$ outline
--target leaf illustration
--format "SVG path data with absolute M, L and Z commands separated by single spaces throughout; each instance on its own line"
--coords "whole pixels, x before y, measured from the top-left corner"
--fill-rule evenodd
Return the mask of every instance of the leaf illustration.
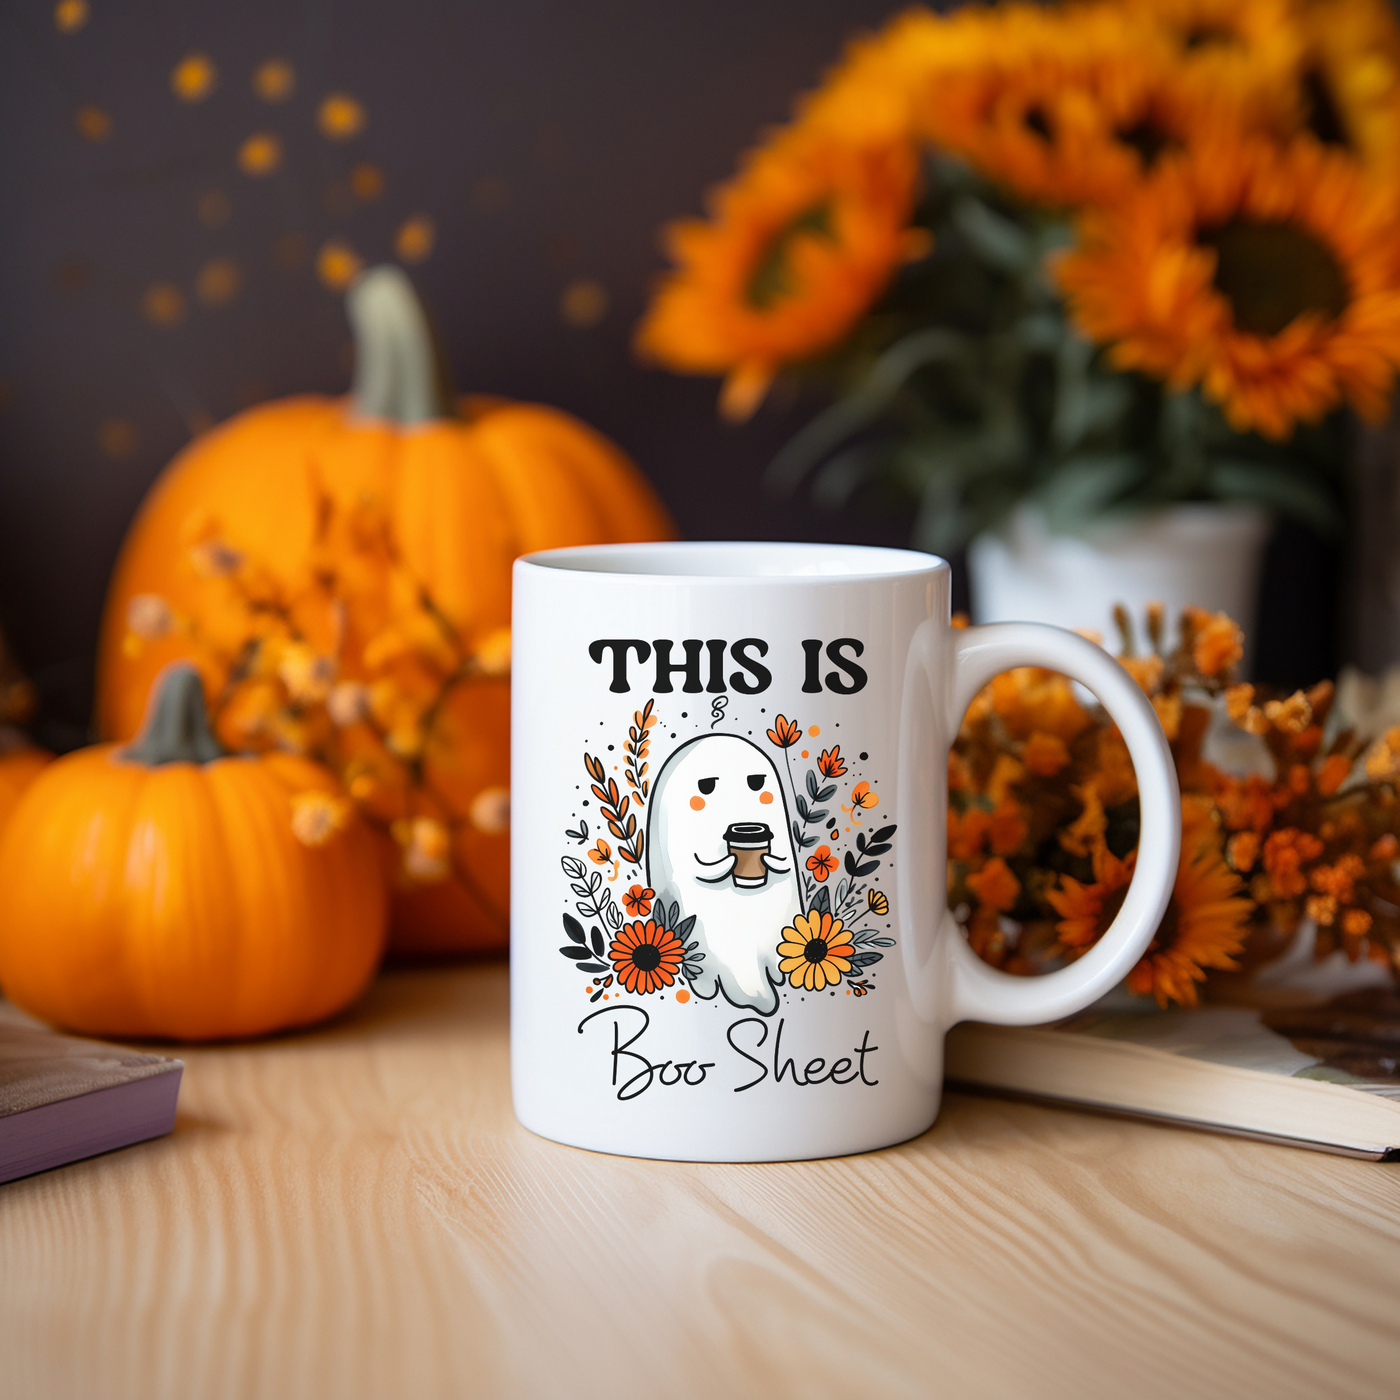
M 611 904 L 605 912 L 605 916 L 609 924 L 613 930 L 617 930 L 621 928 L 624 921 L 624 917 L 620 908 L 616 904 Z
M 813 793 L 814 801 L 821 802 L 825 802 L 830 800 L 835 795 L 837 790 L 836 786 L 833 784 L 822 787 L 820 790 Z
M 861 952 L 853 954 L 851 960 L 854 966 L 867 967 L 883 959 L 884 954 L 873 952 Z
M 603 972 L 608 970 L 608 966 L 606 963 L 593 961 L 581 962 L 577 964 L 580 970 L 591 973 Z
M 584 930 L 579 921 L 569 914 L 565 912 L 562 917 L 567 936 L 576 944 L 584 944 L 586 940 Z
M 818 888 L 813 901 L 813 909 L 822 914 L 831 914 L 830 891 L 823 885 Z
M 696 921 L 696 915 L 690 915 L 680 922 L 674 930 L 678 938 L 683 941 L 691 931 Z
M 578 961 L 589 959 L 593 956 L 589 950 L 585 947 L 569 946 L 571 947 L 561 947 L 559 950 L 562 955 L 573 960 Z
M 891 840 L 896 832 L 897 828 L 897 824 L 891 824 L 874 831 L 870 839 L 874 842 L 887 842 Z
M 582 880 L 585 875 L 585 868 L 580 860 L 571 856 L 564 856 L 561 861 L 562 868 L 568 877 L 575 880 Z
M 601 959 L 604 955 L 605 947 L 605 942 L 601 930 L 595 926 L 590 930 L 591 943 L 594 954 Z
M 818 782 L 815 770 L 809 769 L 806 776 L 806 782 L 807 790 L 814 801 L 818 799 Z
M 811 810 L 801 794 L 795 794 L 795 803 L 796 809 L 804 822 L 811 822 Z

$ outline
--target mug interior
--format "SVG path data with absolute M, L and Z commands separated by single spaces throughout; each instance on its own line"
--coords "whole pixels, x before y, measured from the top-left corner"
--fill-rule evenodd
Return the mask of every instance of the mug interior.
M 744 579 L 853 579 L 907 576 L 948 569 L 947 563 L 936 556 L 912 550 L 853 545 L 777 542 L 665 542 L 561 548 L 524 555 L 521 562 L 540 567 L 564 571 L 656 577 Z

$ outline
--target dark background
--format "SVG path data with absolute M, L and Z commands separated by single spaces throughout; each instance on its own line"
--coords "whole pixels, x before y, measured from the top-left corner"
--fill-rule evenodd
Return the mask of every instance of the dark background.
M 459 387 L 556 403 L 616 438 L 656 483 L 686 535 L 903 542 L 907 525 L 896 510 L 869 502 L 838 518 L 762 494 L 756 478 L 810 405 L 773 403 L 742 430 L 717 421 L 715 381 L 682 379 L 636 365 L 629 340 L 660 262 L 656 233 L 665 220 L 700 209 L 703 190 L 730 173 L 737 155 L 837 58 L 845 40 L 893 12 L 891 0 L 715 0 L 692 6 L 635 0 L 351 3 L 163 4 L 93 0 L 82 28 L 60 33 L 51 3 L 9 0 L 0 18 L 0 619 L 43 695 L 42 738 L 59 747 L 84 738 L 102 593 L 124 529 L 152 479 L 193 433 L 260 399 L 302 391 L 342 392 L 348 380 L 349 338 L 339 296 L 317 279 L 315 251 L 335 237 L 369 263 L 394 257 L 395 232 L 414 215 L 433 221 L 433 250 L 409 269 L 439 323 Z M 1285 681 L 1314 679 L 1335 664 L 1336 556 L 1295 530 L 1275 545 L 1259 652 L 1260 672 Z M 317 129 L 316 108 L 329 92 L 351 93 L 368 119 L 354 139 L 331 142 Z M 171 70 L 191 50 L 208 54 L 219 78 L 203 101 L 181 101 L 171 90 Z M 275 173 L 251 178 L 236 163 L 240 144 L 260 130 L 276 133 L 286 154 Z M 275 105 L 254 95 L 253 72 L 270 57 L 286 59 L 297 76 L 294 96 Z M 214 259 L 234 265 L 237 293 L 217 305 L 201 300 L 199 274 Z M 180 289 L 172 324 L 157 324 L 142 304 L 161 283 Z M 383 174 L 383 194 L 367 201 L 350 193 L 350 171 L 366 162 Z M 95 107 L 110 123 L 103 140 L 81 133 L 77 113 Z

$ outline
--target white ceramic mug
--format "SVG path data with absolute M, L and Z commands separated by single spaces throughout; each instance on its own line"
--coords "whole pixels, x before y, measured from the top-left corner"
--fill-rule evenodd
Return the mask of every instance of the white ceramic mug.
M 1171 756 L 1151 706 L 1128 674 L 1099 647 L 1066 631 L 1028 623 L 952 629 L 948 564 L 924 553 L 848 546 L 772 544 L 644 544 L 551 550 L 516 561 L 513 601 L 511 1023 L 514 1106 L 522 1124 L 541 1135 L 581 1147 L 637 1156 L 706 1161 L 798 1160 L 875 1149 L 923 1133 L 939 1112 L 945 1031 L 964 1018 L 1022 1025 L 1080 1010 L 1125 975 L 1151 939 L 1171 894 L 1180 840 L 1179 799 Z M 1121 729 L 1135 765 L 1141 801 L 1141 840 L 1133 882 L 1111 929 L 1082 959 L 1045 977 L 1021 979 L 990 969 L 973 954 L 946 906 L 946 759 L 967 703 L 999 671 L 1037 664 L 1071 675 L 1099 696 Z

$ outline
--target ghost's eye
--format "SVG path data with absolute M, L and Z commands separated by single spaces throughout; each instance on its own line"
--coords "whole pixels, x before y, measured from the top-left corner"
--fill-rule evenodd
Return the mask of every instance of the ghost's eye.
M 707 796 L 713 793 L 717 780 L 715 777 L 710 777 L 699 780 L 697 785 L 700 793 Z
M 749 788 L 754 791 L 758 791 L 762 789 L 766 778 L 766 774 L 755 774 L 747 776 L 747 783 Z

